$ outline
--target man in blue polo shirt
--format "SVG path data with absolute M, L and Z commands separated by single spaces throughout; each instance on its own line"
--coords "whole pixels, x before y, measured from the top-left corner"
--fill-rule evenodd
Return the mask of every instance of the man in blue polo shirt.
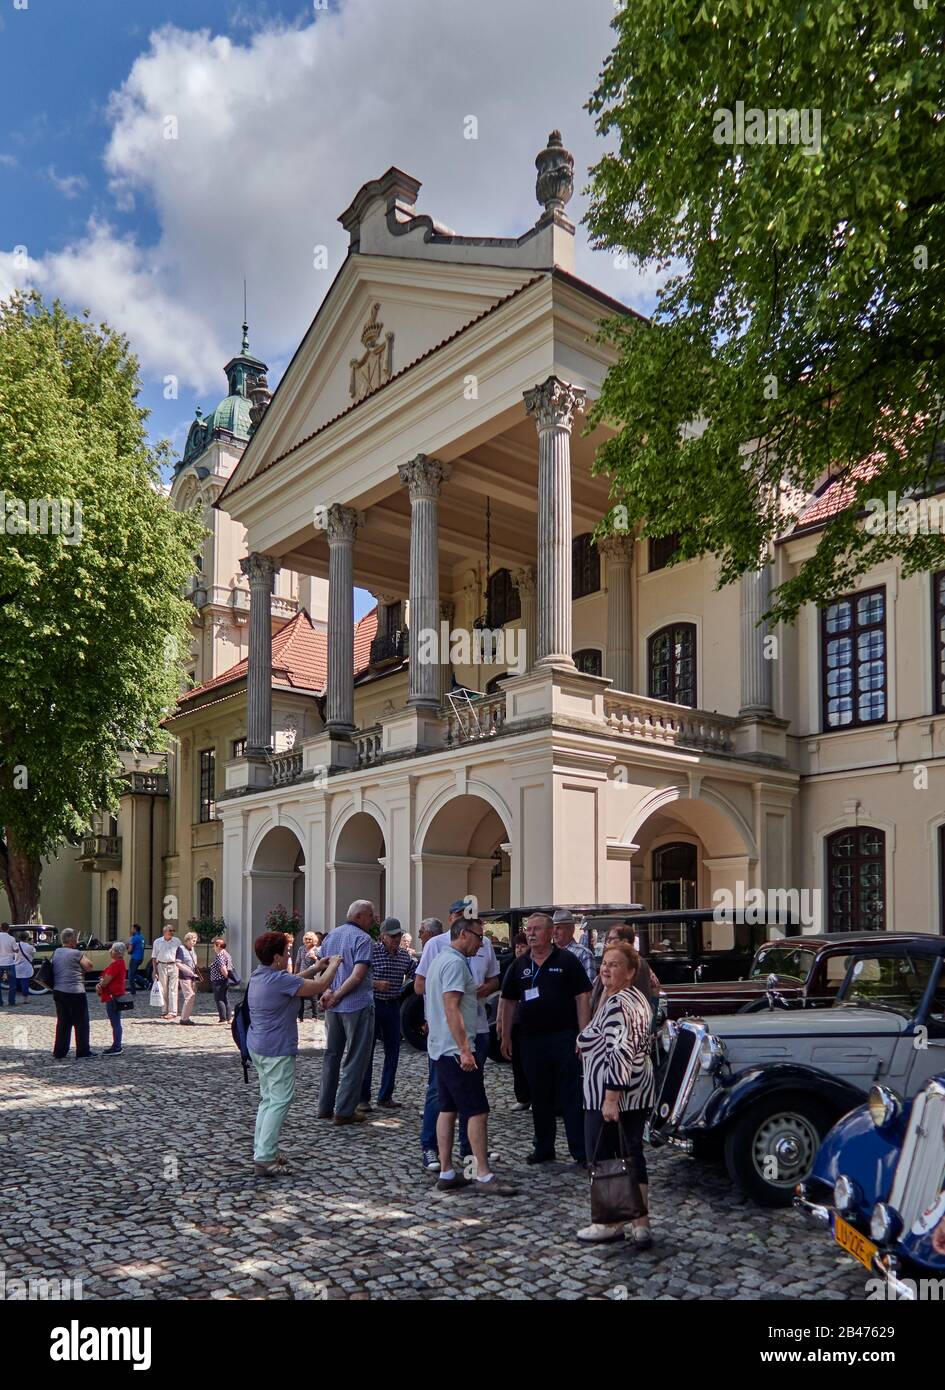
M 327 1043 L 323 1061 L 317 1113 L 318 1119 L 333 1119 L 339 1125 L 363 1122 L 366 1116 L 356 1110 L 366 1069 L 370 1063 L 375 1025 L 371 965 L 373 944 L 369 932 L 376 919 L 375 907 L 369 900 L 357 900 L 349 907 L 346 921 L 327 935 L 319 950 L 319 958 L 342 957 L 333 988 L 322 995 L 321 1000 L 327 1014 Z

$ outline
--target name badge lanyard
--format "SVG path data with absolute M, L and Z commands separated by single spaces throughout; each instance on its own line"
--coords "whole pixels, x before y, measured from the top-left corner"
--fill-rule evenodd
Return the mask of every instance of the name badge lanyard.
M 530 1002 L 538 997 L 537 981 L 541 970 L 547 961 L 544 961 L 537 967 L 531 979 L 530 986 L 525 992 L 525 1001 Z

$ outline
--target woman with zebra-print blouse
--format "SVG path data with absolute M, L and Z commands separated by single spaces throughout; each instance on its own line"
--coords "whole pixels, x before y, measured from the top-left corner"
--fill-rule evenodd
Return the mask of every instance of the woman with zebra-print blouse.
M 577 1046 L 583 1062 L 586 1150 L 589 1163 L 620 1156 L 620 1129 L 644 1200 L 648 1207 L 648 1178 L 643 1150 L 643 1128 L 654 1099 L 654 1080 L 651 1052 L 651 1008 L 645 996 L 633 986 L 640 968 L 640 956 L 628 943 L 619 942 L 605 948 L 600 973 L 603 990 L 598 1008 L 586 1028 L 578 1035 Z M 652 1244 L 648 1214 L 633 1222 L 628 1232 L 623 1225 L 592 1224 L 578 1231 L 577 1238 L 585 1243 L 606 1243 L 630 1237 L 637 1248 L 646 1249 Z

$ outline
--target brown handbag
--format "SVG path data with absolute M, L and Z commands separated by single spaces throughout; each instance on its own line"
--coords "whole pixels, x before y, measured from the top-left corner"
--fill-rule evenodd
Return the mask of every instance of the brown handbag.
M 629 1222 L 647 1215 L 647 1207 L 633 1169 L 633 1161 L 627 1150 L 623 1126 L 617 1121 L 620 1156 L 613 1159 L 597 1160 L 597 1153 L 600 1147 L 606 1122 L 602 1125 L 589 1166 L 591 1189 L 591 1219 L 594 1224 L 611 1225 Z

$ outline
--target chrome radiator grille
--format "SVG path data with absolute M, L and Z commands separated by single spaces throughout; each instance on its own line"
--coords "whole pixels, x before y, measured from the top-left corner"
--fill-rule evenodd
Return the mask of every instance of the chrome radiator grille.
M 698 1065 L 698 1049 L 705 1031 L 702 1025 L 683 1022 L 679 1026 L 656 1099 L 651 1122 L 651 1129 L 656 1130 L 671 1124 L 681 1116 L 690 1093 L 695 1072 Z
M 909 1231 L 919 1216 L 937 1201 L 945 1185 L 945 1088 L 937 1081 L 932 1081 L 915 1097 L 903 1142 L 888 1202 L 902 1218 L 904 1231 Z

